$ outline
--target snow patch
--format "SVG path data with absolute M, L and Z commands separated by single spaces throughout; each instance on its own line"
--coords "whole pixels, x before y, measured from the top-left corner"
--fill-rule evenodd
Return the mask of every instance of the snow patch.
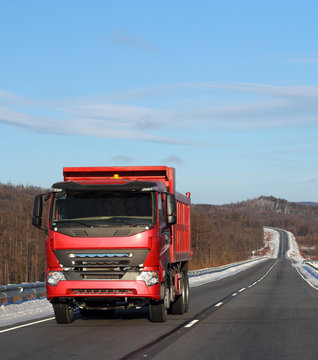
M 232 276 L 238 273 L 254 266 L 259 263 L 268 259 L 268 257 L 263 257 L 243 264 L 220 271 L 207 274 L 203 274 L 198 276 L 192 277 L 189 278 L 189 283 L 190 287 L 195 287 L 203 285 L 207 283 L 220 280 L 229 276 Z
M 0 326 L 6 326 L 26 321 L 54 315 L 53 314 L 53 308 L 50 302 L 46 299 L 39 299 L 37 300 L 32 300 L 20 303 L 19 304 L 3 305 L 0 306 Z
M 298 245 L 296 241 L 295 237 L 291 232 L 287 232 L 288 235 L 289 249 L 286 254 L 286 258 L 287 257 L 291 260 L 292 264 L 296 269 L 301 276 L 309 285 L 318 290 L 318 271 L 308 265 L 304 262 L 304 258 L 301 256 Z
M 268 245 L 270 249 L 268 256 L 272 257 L 273 258 L 278 258 L 280 242 L 280 238 L 279 233 L 275 230 L 270 228 L 264 227 L 264 233 L 266 238 L 269 238 L 269 240 L 264 242 Z
M 287 232 L 288 236 L 289 249 L 286 254 L 288 258 L 289 258 L 295 263 L 303 262 L 304 259 L 303 258 L 300 254 L 299 250 L 298 245 L 293 234 L 291 232 Z

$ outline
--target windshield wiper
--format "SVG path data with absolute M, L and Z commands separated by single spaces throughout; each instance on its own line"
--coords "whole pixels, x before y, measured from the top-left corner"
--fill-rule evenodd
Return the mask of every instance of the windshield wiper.
M 101 221 L 105 221 L 110 223 L 114 222 L 118 222 L 131 226 L 135 227 L 140 226 L 135 224 L 134 224 L 128 221 L 122 219 L 112 218 L 110 219 L 104 219 Z
M 89 225 L 83 222 L 77 220 L 73 220 L 69 219 L 70 220 L 58 220 L 55 222 L 60 223 L 75 223 L 80 224 L 86 227 L 91 227 L 91 225 Z

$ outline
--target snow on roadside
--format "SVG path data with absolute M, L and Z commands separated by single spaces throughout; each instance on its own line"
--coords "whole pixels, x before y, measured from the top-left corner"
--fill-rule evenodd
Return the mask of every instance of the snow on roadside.
M 268 245 L 270 249 L 269 253 L 268 255 L 274 258 L 278 258 L 280 242 L 280 238 L 279 233 L 275 230 L 271 228 L 264 227 L 264 233 L 267 238 L 268 236 L 270 240 L 269 241 L 265 241 L 266 245 Z
M 299 251 L 299 248 L 295 238 L 293 234 L 287 231 L 288 235 L 289 249 L 286 254 L 286 258 L 287 256 L 291 261 L 293 265 L 302 277 L 309 285 L 318 290 L 318 271 L 312 268 L 304 263 L 304 259 L 301 255 Z
M 190 287 L 195 287 L 203 285 L 207 283 L 217 281 L 229 276 L 232 276 L 240 272 L 252 267 L 257 264 L 263 261 L 268 259 L 268 257 L 261 257 L 263 258 L 256 259 L 247 263 L 246 263 L 217 272 L 207 274 L 203 274 L 198 276 L 192 277 L 189 278 L 189 281 Z
M 298 263 L 303 261 L 304 260 L 299 251 L 299 249 L 298 245 L 294 236 L 291 232 L 287 232 L 288 236 L 289 249 L 287 252 L 287 257 L 294 261 L 292 262 Z
M 191 277 L 189 279 L 190 287 L 196 287 L 205 284 L 209 282 L 217 281 L 226 277 L 234 275 L 251 267 L 254 266 L 260 262 L 265 260 L 269 258 L 278 258 L 280 240 L 279 239 L 279 233 L 273 229 L 264 227 L 264 233 L 265 237 L 270 239 L 267 241 L 265 241 L 265 246 L 268 246 L 270 250 L 268 252 L 265 256 L 259 257 L 252 261 L 233 267 L 231 267 L 225 270 L 208 274 L 203 274 L 199 276 Z
M 51 303 L 46 299 L 39 299 L 23 302 L 18 304 L 2 305 L 0 307 L 0 326 L 6 326 L 10 325 L 43 317 L 53 316 L 53 309 Z

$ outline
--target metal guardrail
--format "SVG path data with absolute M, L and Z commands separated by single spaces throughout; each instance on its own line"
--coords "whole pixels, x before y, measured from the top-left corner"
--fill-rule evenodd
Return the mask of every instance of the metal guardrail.
M 33 299 L 39 299 L 46 296 L 46 287 L 45 282 L 34 282 L 32 283 L 11 284 L 5 285 L 0 285 L 0 305 L 5 305 L 10 304 L 17 303 Z
M 314 269 L 318 271 L 318 261 L 316 260 L 305 260 L 302 262 L 308 265 Z
M 221 266 L 220 267 L 208 268 L 197 270 L 188 271 L 189 277 L 194 277 L 202 275 L 214 273 L 219 272 L 221 272 L 230 268 L 236 267 L 240 265 L 249 263 L 255 261 L 260 260 L 260 258 L 256 258 L 254 259 L 253 259 L 237 262 Z

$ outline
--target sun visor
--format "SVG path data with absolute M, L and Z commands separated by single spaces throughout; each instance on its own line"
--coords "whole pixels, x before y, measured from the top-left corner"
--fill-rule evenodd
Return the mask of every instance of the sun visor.
M 158 190 L 157 184 L 155 182 L 135 181 L 127 182 L 120 184 L 91 184 L 81 183 L 71 181 L 67 182 L 59 182 L 52 185 L 52 192 L 67 191 L 154 191 Z

